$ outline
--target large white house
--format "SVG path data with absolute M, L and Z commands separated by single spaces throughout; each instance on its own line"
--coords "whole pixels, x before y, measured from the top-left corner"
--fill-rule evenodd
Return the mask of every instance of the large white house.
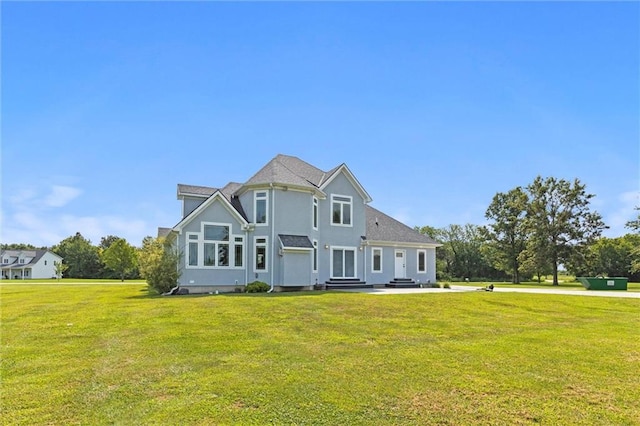
M 0 254 L 0 262 L 2 274 L 1 279 L 43 279 L 56 278 L 55 262 L 62 262 L 62 257 L 48 250 L 3 250 Z

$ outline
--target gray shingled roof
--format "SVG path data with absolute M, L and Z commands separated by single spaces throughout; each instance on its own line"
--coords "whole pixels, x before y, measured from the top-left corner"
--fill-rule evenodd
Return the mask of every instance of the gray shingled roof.
M 182 195 L 186 194 L 206 197 L 210 196 L 218 190 L 217 188 L 201 186 L 178 184 L 178 195 Z
M 245 185 L 255 185 L 273 183 L 286 184 L 294 186 L 306 187 L 315 189 L 321 184 L 326 174 L 321 170 L 295 157 L 280 154 L 275 157 L 247 181 Z
M 39 249 L 34 250 L 10 250 L 2 251 L 1 256 L 6 256 L 4 255 L 13 256 L 19 256 L 21 252 L 26 257 L 34 257 L 29 263 L 18 264 L 18 259 L 14 262 L 10 264 L 3 264 L 2 267 L 5 268 L 10 265 L 12 269 L 17 269 L 27 267 L 35 264 L 50 250 Z
M 157 233 L 157 237 L 159 238 L 162 237 L 167 237 L 172 230 L 172 228 L 160 227 L 158 227 Z
M 366 226 L 367 240 L 374 241 L 396 242 L 426 244 L 440 244 L 429 236 L 421 234 L 412 228 L 368 205 L 365 206 L 367 224 Z
M 283 247 L 286 248 L 313 248 L 313 245 L 307 236 L 301 235 L 296 235 L 278 234 Z

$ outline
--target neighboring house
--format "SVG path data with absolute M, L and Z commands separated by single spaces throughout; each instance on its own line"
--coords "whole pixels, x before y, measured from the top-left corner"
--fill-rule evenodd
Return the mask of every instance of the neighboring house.
M 61 262 L 63 258 L 52 252 L 47 250 L 3 250 L 0 253 L 0 263 L 2 272 L 1 279 L 43 279 L 56 278 L 55 266 L 54 262 Z
M 373 200 L 345 164 L 328 171 L 323 171 L 295 157 L 279 155 L 274 158 L 245 183 L 230 183 L 221 188 L 178 184 L 177 196 L 182 202 L 182 220 L 172 228 L 159 228 L 158 235 L 167 237 L 181 254 L 179 286 L 195 293 L 218 291 L 233 291 L 255 280 L 265 282 L 278 291 L 320 288 L 391 286 L 416 286 L 436 280 L 436 248 L 441 244 L 368 205 Z

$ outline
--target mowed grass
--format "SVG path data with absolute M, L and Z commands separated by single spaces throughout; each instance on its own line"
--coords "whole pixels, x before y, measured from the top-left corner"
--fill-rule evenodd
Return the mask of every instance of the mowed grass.
M 9 425 L 218 425 L 417 425 L 506 425 L 531 424 L 640 425 L 640 299 L 626 299 L 487 292 L 451 292 L 380 296 L 340 292 L 217 295 L 160 297 L 149 295 L 145 285 L 36 285 L 1 284 L 1 390 L 2 424 Z

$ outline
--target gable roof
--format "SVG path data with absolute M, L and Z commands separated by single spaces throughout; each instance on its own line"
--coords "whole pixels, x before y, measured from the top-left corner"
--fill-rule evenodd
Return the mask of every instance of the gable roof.
M 233 205 L 232 201 L 226 198 L 220 190 L 217 190 L 196 208 L 181 220 L 171 229 L 179 231 L 199 214 L 203 210 L 210 205 L 216 200 L 220 200 L 225 208 L 233 215 L 234 215 L 239 222 L 244 225 L 249 224 L 245 213 L 235 196 L 231 199 L 235 199 L 239 209 Z
M 302 189 L 312 190 L 325 199 L 324 188 L 341 173 L 345 174 L 366 202 L 371 202 L 371 197 L 349 169 L 344 163 L 326 172 L 296 157 L 279 154 L 268 163 L 248 180 L 238 191 L 238 194 L 251 187 L 269 185 L 279 185 L 295 187 Z
M 369 243 L 410 243 L 420 245 L 430 245 L 437 247 L 442 245 L 427 235 L 421 234 L 414 229 L 368 205 L 365 205 L 366 217 L 366 237 Z
M 323 182 L 320 189 L 324 189 L 329 184 L 341 173 L 343 173 L 356 189 L 364 199 L 365 203 L 371 202 L 373 200 L 364 188 L 359 182 L 347 166 L 344 163 L 339 166 L 333 169 L 327 173 L 327 178 Z

